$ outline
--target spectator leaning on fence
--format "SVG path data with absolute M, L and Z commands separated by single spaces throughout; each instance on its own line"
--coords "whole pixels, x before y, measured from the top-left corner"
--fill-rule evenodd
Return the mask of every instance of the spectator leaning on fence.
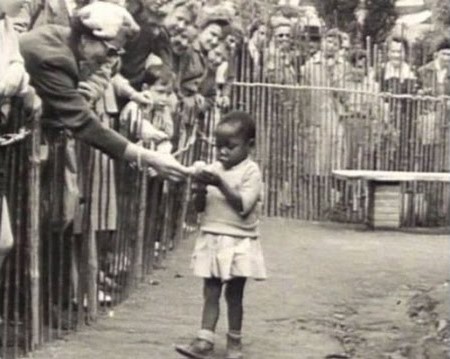
M 292 50 L 293 32 L 292 24 L 288 18 L 278 15 L 272 17 L 270 21 L 271 37 L 271 41 L 268 47 L 266 58 L 265 69 L 267 72 L 267 76 L 270 82 L 284 84 L 295 84 L 297 81 L 297 73 L 295 67 L 294 59 Z
M 450 38 L 443 38 L 438 44 L 436 48 L 434 59 L 430 62 L 422 67 L 418 69 L 420 94 L 429 95 L 450 95 L 449 77 L 450 75 Z
M 41 103 L 39 99 L 35 94 L 33 88 L 29 86 L 29 77 L 24 66 L 24 61 L 19 51 L 19 45 L 17 35 L 13 27 L 13 23 L 9 17 L 14 17 L 19 13 L 27 0 L 2 0 L 0 3 L 0 137 L 2 134 L 3 126 L 7 126 L 7 122 L 9 118 L 8 104 L 12 97 L 22 97 L 26 113 L 31 116 L 39 115 L 41 107 Z M 13 244 L 13 237 L 9 215 L 8 204 L 4 195 L 3 181 L 7 181 L 3 177 L 5 174 L 2 167 L 4 165 L 2 156 L 0 152 L 0 262 L 0 269 L 6 255 L 7 255 Z
M 332 29 L 325 34 L 321 46 L 321 50 L 306 62 L 301 71 L 304 84 L 311 87 L 302 98 L 305 122 L 311 127 L 311 135 L 315 145 L 311 152 L 312 159 L 309 163 L 309 173 L 321 176 L 325 175 L 334 169 L 342 168 L 343 128 L 340 118 L 344 111 L 345 95 L 342 91 L 336 91 L 332 89 L 343 87 L 345 74 L 350 65 L 340 55 L 341 38 L 338 30 Z M 321 86 L 320 90 L 313 89 Z
M 238 60 L 237 55 L 241 50 L 243 43 L 244 35 L 244 31 L 237 19 L 233 19 L 229 32 L 225 38 L 224 43 L 227 49 L 228 57 L 217 67 L 216 78 L 216 83 L 218 94 L 216 101 L 217 106 L 224 110 L 228 109 L 231 103 L 231 85 L 237 76 L 238 66 Z
M 262 73 L 264 56 L 264 49 L 268 42 L 268 29 L 266 25 L 259 19 L 253 21 L 248 30 L 249 34 L 249 39 L 247 45 L 246 43 L 248 53 L 251 60 L 249 72 L 250 76 L 251 76 L 250 81 L 254 79 L 260 82 L 262 77 Z M 240 77 L 242 79 L 245 74 L 244 72 Z M 241 63 L 241 68 L 243 65 Z
M 142 106 L 134 102 L 128 103 L 122 112 L 121 119 L 121 123 L 128 128 L 127 132 L 141 140 L 151 148 L 163 153 L 171 153 L 172 149 L 171 139 L 173 135 L 174 129 L 172 117 L 173 107 L 171 104 L 171 99 L 174 95 L 175 75 L 171 69 L 166 65 L 161 62 L 153 65 L 146 71 L 148 75 L 142 88 L 152 99 L 152 105 Z
M 442 135 L 446 131 L 441 131 L 445 122 L 449 115 L 450 107 L 450 101 L 448 98 L 440 102 L 426 102 L 421 106 L 418 118 L 418 133 L 421 138 L 423 146 L 423 152 L 422 165 L 425 170 L 433 171 L 438 169 L 433 168 L 433 161 L 429 161 L 429 157 L 434 158 L 439 147 L 439 143 Z M 438 44 L 432 61 L 418 69 L 419 94 L 429 96 L 450 96 L 450 38 L 443 38 Z M 448 170 L 448 168 L 440 168 L 437 170 Z
M 103 127 L 86 101 L 78 91 L 77 86 L 80 79 L 78 64 L 81 60 L 87 61 L 100 65 L 106 61 L 111 56 L 116 56 L 127 40 L 138 32 L 139 28 L 126 10 L 119 6 L 107 3 L 97 2 L 80 10 L 74 18 L 70 29 L 53 25 L 43 26 L 24 35 L 21 39 L 21 49 L 33 84 L 44 102 L 44 118 L 56 118 L 55 126 L 72 131 L 75 136 L 84 142 L 97 148 L 114 157 L 121 158 L 131 161 L 142 161 L 142 164 L 151 166 L 164 175 L 175 178 L 183 177 L 186 169 L 182 166 L 170 155 L 164 155 L 136 146 L 114 131 Z
M 411 93 L 415 88 L 416 76 L 407 61 L 409 53 L 409 47 L 408 42 L 403 38 L 397 37 L 393 37 L 388 39 L 386 43 L 387 59 L 386 63 L 381 67 L 380 80 L 383 92 L 397 93 Z
M 169 65 L 173 59 L 172 57 L 171 38 L 185 34 L 189 27 L 194 21 L 196 14 L 196 5 L 193 1 L 181 0 L 175 0 L 163 6 L 157 6 L 155 1 L 151 0 L 130 0 L 127 6 L 141 29 L 139 35 L 130 40 L 125 46 L 126 51 L 122 58 L 122 68 L 121 72 L 130 82 L 137 89 L 141 89 L 145 75 L 145 65 L 150 53 L 159 57 L 164 63 Z
M 367 52 L 363 50 L 355 50 L 351 52 L 349 57 L 351 66 L 346 72 L 344 82 L 346 90 L 350 90 L 343 98 L 344 111 L 341 116 L 341 121 L 344 126 L 344 133 L 345 141 L 344 145 L 345 157 L 344 167 L 350 169 L 364 168 L 365 163 L 364 156 L 373 153 L 376 141 L 369 139 L 374 139 L 374 134 L 380 130 L 382 124 L 387 111 L 383 111 L 384 102 L 380 101 L 379 95 L 380 91 L 380 85 L 375 79 L 373 72 L 367 60 Z M 367 146 L 371 142 L 372 148 Z
M 395 95 L 414 94 L 417 89 L 417 77 L 407 60 L 409 56 L 409 46 L 407 40 L 401 37 L 393 37 L 388 39 L 386 43 L 387 57 L 386 63 L 382 66 L 379 79 L 382 91 L 393 95 L 386 98 L 389 108 L 390 117 L 388 123 L 391 132 L 385 134 L 384 139 L 386 142 L 385 146 L 390 146 L 391 150 L 389 154 L 391 157 L 386 164 L 389 167 L 382 169 L 389 170 L 396 168 L 400 170 L 408 170 L 407 158 L 413 155 L 414 150 L 410 138 L 415 130 L 417 113 L 412 108 L 413 103 L 411 99 Z M 403 158 L 403 162 L 399 163 L 400 158 Z

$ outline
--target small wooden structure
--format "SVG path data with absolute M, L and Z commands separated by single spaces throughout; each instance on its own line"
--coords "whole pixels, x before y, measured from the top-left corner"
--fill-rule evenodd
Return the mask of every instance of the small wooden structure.
M 366 217 L 366 222 L 370 228 L 396 228 L 400 227 L 401 204 L 401 182 L 409 182 L 413 181 L 428 182 L 450 182 L 450 173 L 438 172 L 431 173 L 426 172 L 389 171 L 357 170 L 334 170 L 333 175 L 337 178 L 343 180 L 363 180 L 367 182 L 368 188 L 368 209 Z

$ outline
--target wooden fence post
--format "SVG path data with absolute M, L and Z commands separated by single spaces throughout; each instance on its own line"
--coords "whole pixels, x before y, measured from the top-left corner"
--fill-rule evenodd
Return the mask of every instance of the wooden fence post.
M 30 148 L 30 167 L 28 175 L 28 221 L 27 225 L 28 229 L 28 245 L 29 267 L 30 284 L 31 314 L 31 351 L 41 344 L 42 340 L 40 330 L 40 311 L 41 303 L 40 280 L 40 223 L 39 219 L 40 209 L 40 147 L 41 135 L 39 121 L 39 117 L 33 120 Z

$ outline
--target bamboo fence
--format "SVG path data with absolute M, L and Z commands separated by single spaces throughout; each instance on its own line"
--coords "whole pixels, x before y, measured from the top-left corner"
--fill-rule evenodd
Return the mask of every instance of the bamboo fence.
M 12 104 L 8 119 L 1 128 L 0 149 L 2 173 L 0 177 L 3 181 L 14 235 L 14 247 L 7 255 L 0 272 L 0 317 L 1 321 L 0 346 L 0 358 L 16 358 L 24 356 L 47 342 L 54 340 L 95 321 L 102 314 L 110 314 L 114 306 L 124 301 L 153 270 L 161 266 L 164 259 L 182 238 L 187 238 L 198 222 L 196 216 L 190 209 L 190 183 L 169 184 L 145 169 L 132 164 L 112 160 L 98 151 L 74 141 L 65 132 L 45 130 L 47 149 L 41 146 L 39 119 L 29 122 L 21 111 L 20 100 Z M 197 157 L 196 136 L 198 126 L 195 119 L 188 120 L 195 124 L 175 155 L 186 164 L 192 164 Z M 5 133 L 19 134 L 18 140 L 10 144 L 3 141 Z M 119 129 L 124 135 L 131 136 L 126 126 Z M 113 118 L 104 118 L 112 127 L 115 122 Z M 208 115 L 203 128 L 210 128 Z
M 311 220 L 338 220 L 358 223 L 364 220 L 367 207 L 367 189 L 363 181 L 348 182 L 336 180 L 332 175 L 332 169 L 354 169 L 449 172 L 449 114 L 450 110 L 449 79 L 445 79 L 447 88 L 442 90 L 436 82 L 433 89 L 423 89 L 417 65 L 412 65 L 413 53 L 405 62 L 404 69 L 396 75 L 388 75 L 386 48 L 372 47 L 368 40 L 366 49 L 359 49 L 364 63 L 362 77 L 348 60 L 352 51 L 343 52 L 330 61 L 320 50 L 313 57 L 293 48 L 283 55 L 265 50 L 261 50 L 263 72 L 256 70 L 248 50 L 240 53 L 232 97 L 234 107 L 251 112 L 256 120 L 257 132 L 255 157 L 262 169 L 266 188 L 264 215 Z M 403 185 L 402 226 L 447 226 L 449 218 L 449 184 L 419 183 L 410 182 Z M 293 76 L 286 76 L 290 72 Z
M 161 265 L 168 252 L 197 225 L 197 217 L 191 201 L 190 183 L 170 184 L 135 165 L 112 160 L 92 149 L 75 142 L 64 133 L 45 131 L 49 157 L 43 159 L 38 121 L 26 121 L 19 102 L 15 102 L 1 133 L 22 133 L 22 140 L 7 146 L 0 146 L 3 176 L 12 222 L 15 244 L 1 269 L 1 358 L 15 358 L 27 354 L 46 342 L 53 340 L 96 320 L 101 313 L 109 314 L 113 306 L 125 300 L 146 276 Z M 416 82 L 402 82 L 402 90 L 380 78 L 385 60 L 382 50 L 375 47 L 373 51 L 366 50 L 366 73 L 381 81 L 351 82 L 352 67 L 344 61 L 337 74 L 321 57 L 315 62 L 297 52 L 290 62 L 273 62 L 276 66 L 269 71 L 265 66 L 271 60 L 263 57 L 263 66 L 256 70 L 248 53 L 244 51 L 240 59 L 232 94 L 233 107 L 252 112 L 257 124 L 255 158 L 261 167 L 265 185 L 264 215 L 307 220 L 334 220 L 360 222 L 365 218 L 367 191 L 364 183 L 358 181 L 349 183 L 334 179 L 330 172 L 335 169 L 357 169 L 450 172 L 449 96 L 419 93 Z M 202 116 L 182 108 L 177 116 L 175 156 L 188 166 L 196 160 L 213 161 L 215 157 L 214 129 L 223 114 L 219 108 L 214 107 Z M 449 187 L 443 184 L 405 183 L 403 190 L 403 226 L 432 226 L 447 225 L 449 217 Z M 115 119 L 100 114 L 105 125 L 113 126 L 127 136 L 131 135 L 128 126 L 117 128 Z M 277 65 L 291 67 L 278 73 Z

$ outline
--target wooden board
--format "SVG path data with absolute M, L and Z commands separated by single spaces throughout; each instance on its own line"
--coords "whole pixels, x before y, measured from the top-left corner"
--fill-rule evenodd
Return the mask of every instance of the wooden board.
M 401 203 L 401 191 L 399 182 L 386 182 L 380 183 L 376 181 L 368 181 L 369 189 L 369 211 L 367 221 L 368 226 L 372 228 L 400 228 Z
M 336 178 L 345 180 L 348 179 L 359 179 L 371 181 L 392 182 L 420 181 L 435 182 L 450 182 L 450 173 L 444 172 L 418 172 L 396 171 L 381 171 L 359 170 L 334 170 L 333 174 Z

